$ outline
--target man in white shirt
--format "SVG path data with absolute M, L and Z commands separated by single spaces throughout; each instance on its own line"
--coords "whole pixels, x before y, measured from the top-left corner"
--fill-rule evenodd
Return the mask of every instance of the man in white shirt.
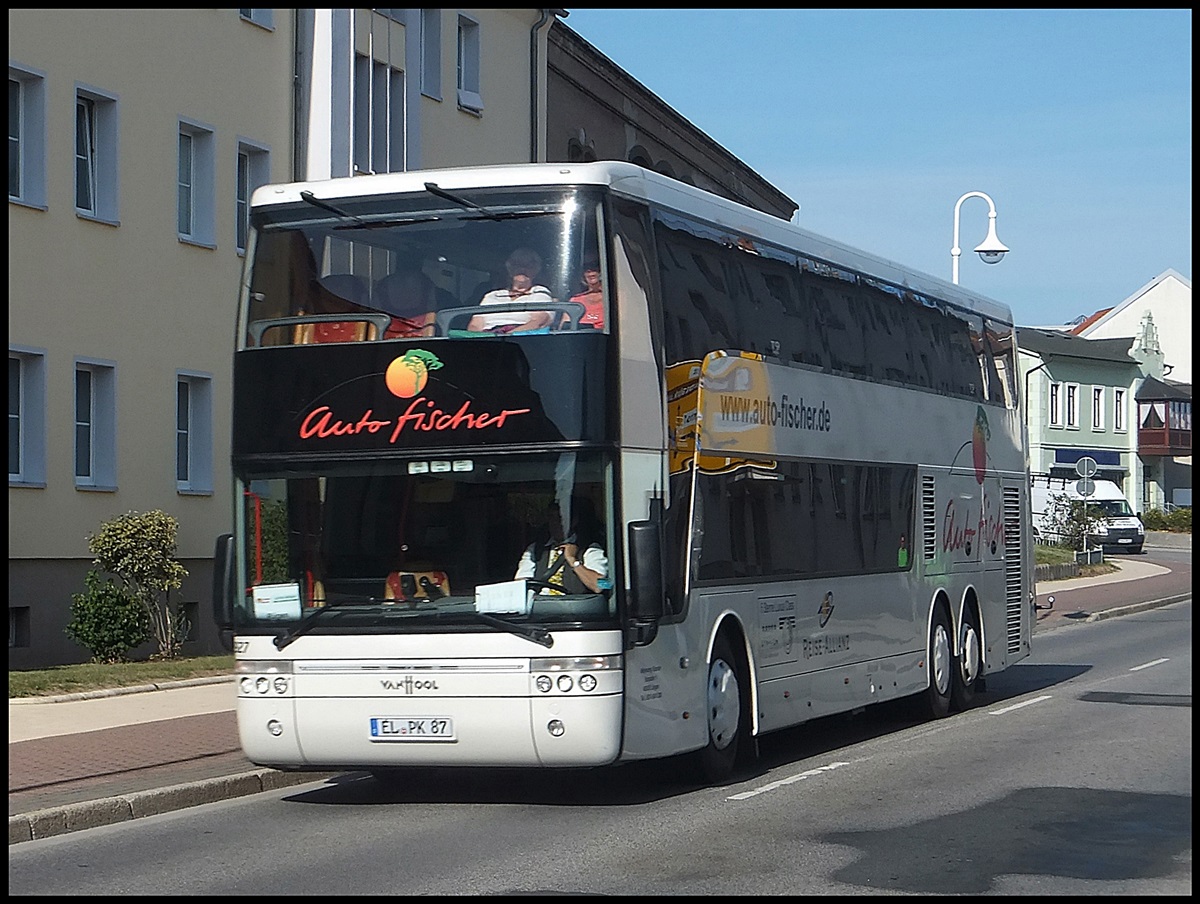
M 502 333 L 525 332 L 547 328 L 552 322 L 555 315 L 551 311 L 534 309 L 534 304 L 540 302 L 555 302 L 548 289 L 534 282 L 542 266 L 542 260 L 535 250 L 518 247 L 505 261 L 510 280 L 509 288 L 490 291 L 483 296 L 479 305 L 522 303 L 529 303 L 530 310 L 511 311 L 474 315 L 467 326 L 469 330 Z

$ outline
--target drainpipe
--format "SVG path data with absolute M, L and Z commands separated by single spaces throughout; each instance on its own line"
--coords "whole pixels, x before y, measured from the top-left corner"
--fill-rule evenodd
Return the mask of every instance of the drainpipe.
M 530 73 L 531 89 L 531 162 L 538 162 L 539 132 L 538 110 L 539 106 L 539 82 L 538 75 L 539 69 L 538 58 L 539 34 L 543 27 L 554 17 L 567 17 L 570 13 L 564 9 L 542 9 L 540 17 L 531 30 L 531 42 L 530 51 L 531 69 Z

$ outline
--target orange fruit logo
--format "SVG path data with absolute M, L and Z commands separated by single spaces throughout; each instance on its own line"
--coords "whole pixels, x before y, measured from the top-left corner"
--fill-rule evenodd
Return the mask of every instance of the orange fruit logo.
M 429 371 L 441 368 L 443 364 L 433 353 L 420 349 L 415 349 L 407 352 L 402 356 L 393 360 L 386 370 L 385 377 L 386 386 L 391 393 L 400 398 L 412 398 L 422 391 L 427 384 Z

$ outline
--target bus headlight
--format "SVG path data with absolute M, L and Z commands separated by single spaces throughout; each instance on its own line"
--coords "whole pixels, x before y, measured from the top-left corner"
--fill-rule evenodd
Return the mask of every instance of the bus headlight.
M 589 673 L 581 675 L 578 682 L 580 689 L 586 692 L 589 692 L 595 689 L 597 685 L 597 680 L 595 676 Z
M 536 686 L 538 690 L 544 693 L 548 693 L 552 689 L 553 685 L 552 681 L 548 675 L 539 675 L 536 679 Z

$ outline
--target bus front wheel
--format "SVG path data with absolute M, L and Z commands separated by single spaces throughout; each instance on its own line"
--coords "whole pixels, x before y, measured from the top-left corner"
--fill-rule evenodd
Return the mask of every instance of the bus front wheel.
M 706 697 L 706 712 L 708 739 L 707 745 L 698 752 L 700 772 L 707 782 L 723 782 L 732 774 L 737 759 L 739 746 L 748 727 L 743 722 L 743 686 L 738 670 L 738 661 L 726 636 L 721 635 L 716 640 L 708 670 Z
M 931 622 L 927 655 L 927 665 L 930 685 L 923 695 L 923 709 L 932 718 L 942 718 L 949 714 L 952 694 L 954 661 L 951 628 L 944 608 L 940 605 L 935 608 Z

